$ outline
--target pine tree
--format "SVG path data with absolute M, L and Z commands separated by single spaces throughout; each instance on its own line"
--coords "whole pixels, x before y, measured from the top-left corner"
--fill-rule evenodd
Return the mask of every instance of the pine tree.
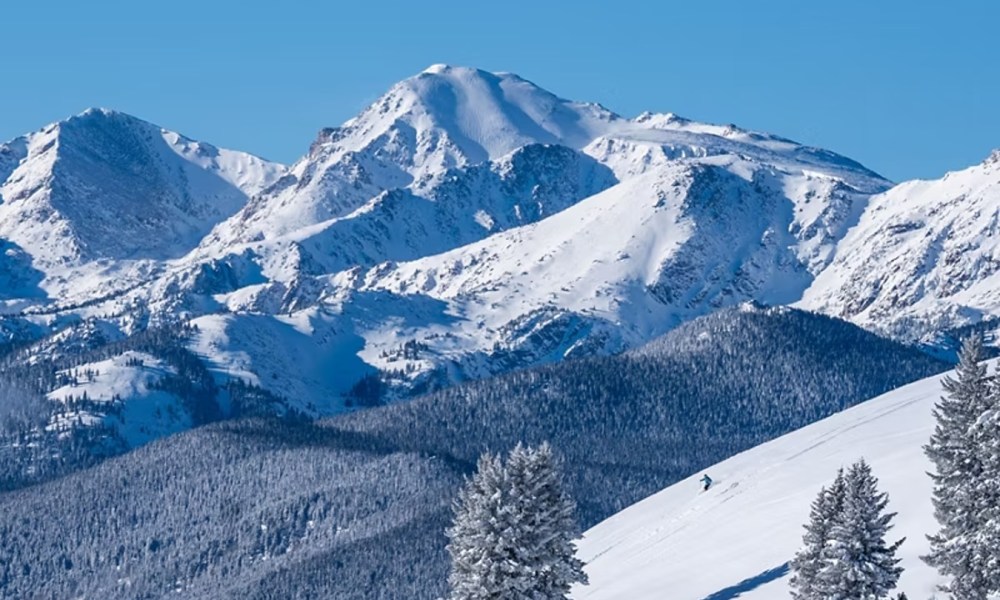
M 559 464 L 550 446 L 546 443 L 535 449 L 519 445 L 512 450 L 508 458 L 507 469 L 518 527 L 518 563 L 521 567 L 521 581 L 517 588 L 528 598 L 540 600 L 561 600 L 567 597 L 573 583 L 587 583 L 582 561 L 576 558 L 574 541 L 580 534 L 575 518 L 576 504 L 563 489 Z
M 963 342 L 955 378 L 947 377 L 942 382 L 946 394 L 935 407 L 936 428 L 924 451 L 936 467 L 933 475 L 935 516 L 940 525 L 939 532 L 930 536 L 931 552 L 923 559 L 944 575 L 951 577 L 951 583 L 944 589 L 960 600 L 984 600 L 988 594 L 990 573 L 984 560 L 981 540 L 977 540 L 984 528 L 983 517 L 984 448 L 982 440 L 977 440 L 973 427 L 982 421 L 990 406 L 992 393 L 988 382 L 981 337 L 973 336 Z
M 792 589 L 792 596 L 798 600 L 819 600 L 824 598 L 819 582 L 818 576 L 827 563 L 825 552 L 832 528 L 843 509 L 845 489 L 844 473 L 841 468 L 830 488 L 823 488 L 812 504 L 809 522 L 805 526 L 806 532 L 803 537 L 803 546 L 791 562 L 792 576 L 790 582 Z
M 894 588 L 902 571 L 895 554 L 904 539 L 887 546 L 885 539 L 895 513 L 885 513 L 889 495 L 878 491 L 877 482 L 868 464 L 862 459 L 850 467 L 844 478 L 845 490 L 842 509 L 830 530 L 829 540 L 823 553 L 826 562 L 818 576 L 820 597 L 832 600 L 874 600 L 887 597 Z
M 982 471 L 978 480 L 972 486 L 971 502 L 975 505 L 977 528 L 971 544 L 974 549 L 975 563 L 982 571 L 985 576 L 980 583 L 985 586 L 987 593 L 1000 593 L 1000 378 L 994 378 L 990 387 L 990 406 L 971 428 L 972 441 L 977 450 Z
M 564 600 L 574 582 L 586 583 L 583 565 L 575 556 L 574 540 L 579 534 L 574 517 L 575 504 L 562 488 L 558 462 L 548 444 L 535 449 L 518 446 L 510 452 L 505 465 L 496 457 L 486 453 L 480 458 L 477 473 L 467 481 L 456 502 L 454 522 L 447 532 L 450 542 L 447 548 L 452 560 L 452 568 L 449 580 L 452 600 Z
M 447 548 L 452 560 L 452 567 L 449 579 L 452 600 L 484 600 L 502 597 L 503 583 L 508 577 L 505 571 L 505 559 L 514 552 L 507 529 L 510 515 L 506 476 L 500 458 L 487 453 L 481 456 L 478 462 L 477 471 L 465 484 L 454 506 L 455 515 L 452 527 L 446 532 L 450 541 Z

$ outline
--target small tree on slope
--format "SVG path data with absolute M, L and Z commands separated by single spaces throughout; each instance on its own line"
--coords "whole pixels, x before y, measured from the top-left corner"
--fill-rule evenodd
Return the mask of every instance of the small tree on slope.
M 878 491 L 878 482 L 867 463 L 862 459 L 849 468 L 844 478 L 845 489 L 842 509 L 830 530 L 829 541 L 824 552 L 826 562 L 818 576 L 822 597 L 832 600 L 873 600 L 887 597 L 894 588 L 903 570 L 897 564 L 901 561 L 894 555 L 904 539 L 887 546 L 885 539 L 895 513 L 885 513 L 889 495 Z
M 793 597 L 797 600 L 821 600 L 825 597 L 819 584 L 818 575 L 827 564 L 825 553 L 830 537 L 830 532 L 843 509 L 845 489 L 844 473 L 841 468 L 829 489 L 823 487 L 812 505 L 809 522 L 805 526 L 806 532 L 803 537 L 803 545 L 791 563 L 792 576 L 790 582 Z
M 947 377 L 941 382 L 946 393 L 935 408 L 936 428 L 924 451 L 936 467 L 933 474 L 935 516 L 940 525 L 939 532 L 930 536 L 931 550 L 924 560 L 952 579 L 946 589 L 958 600 L 984 600 L 991 588 L 989 581 L 991 574 L 987 567 L 983 545 L 985 486 L 991 483 L 984 470 L 986 428 L 981 424 L 977 436 L 975 425 L 984 423 L 994 395 L 988 382 L 981 337 L 973 336 L 964 341 L 960 354 L 955 378 Z
M 452 600 L 564 600 L 572 583 L 587 581 L 580 562 L 575 556 L 573 541 L 579 534 L 574 518 L 575 504 L 562 489 L 557 462 L 548 444 L 536 449 L 519 446 L 510 452 L 505 465 L 497 458 L 487 454 L 480 459 L 478 472 L 467 482 L 456 503 L 454 524 L 447 532 L 450 539 L 448 550 L 452 558 L 452 570 L 449 580 Z

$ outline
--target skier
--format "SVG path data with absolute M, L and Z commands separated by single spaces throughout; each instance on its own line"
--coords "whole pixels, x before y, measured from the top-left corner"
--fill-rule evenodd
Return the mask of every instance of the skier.
M 700 481 L 704 484 L 703 489 L 703 491 L 707 491 L 710 487 L 713 482 L 713 480 L 706 474 L 704 474 Z

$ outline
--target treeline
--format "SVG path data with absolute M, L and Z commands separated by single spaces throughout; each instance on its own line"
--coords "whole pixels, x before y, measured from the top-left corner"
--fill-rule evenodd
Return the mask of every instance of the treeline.
M 0 360 L 0 478 L 0 490 L 10 490 L 48 480 L 93 465 L 102 460 L 128 450 L 129 446 L 119 435 L 113 421 L 122 419 L 122 398 L 91 398 L 83 390 L 79 395 L 70 394 L 62 401 L 49 401 L 45 394 L 64 386 L 74 386 L 94 379 L 101 374 L 86 366 L 133 351 L 153 355 L 168 364 L 174 370 L 149 381 L 151 388 L 167 392 L 177 397 L 196 426 L 219 420 L 224 416 L 217 400 L 218 390 L 213 377 L 200 359 L 186 347 L 186 343 L 197 330 L 194 326 L 177 323 L 141 331 L 125 339 L 110 341 L 100 332 L 85 332 L 80 343 L 64 346 L 60 351 L 36 352 L 37 348 L 49 344 L 49 340 L 43 340 L 31 346 L 14 349 Z M 61 332 L 56 336 L 73 335 L 71 331 Z

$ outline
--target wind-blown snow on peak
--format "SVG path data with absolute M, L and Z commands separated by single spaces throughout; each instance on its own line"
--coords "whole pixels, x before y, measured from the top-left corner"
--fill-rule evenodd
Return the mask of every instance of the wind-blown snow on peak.
M 516 75 L 508 73 L 492 73 L 472 68 L 438 65 L 396 85 L 358 116 L 344 124 L 330 141 L 336 152 L 360 151 L 390 131 L 410 127 L 426 157 L 414 156 L 414 176 L 419 178 L 426 170 L 481 162 L 499 157 L 525 144 L 536 143 L 560 144 L 579 148 L 607 129 L 608 124 L 621 119 L 617 115 L 596 105 L 565 100 Z

